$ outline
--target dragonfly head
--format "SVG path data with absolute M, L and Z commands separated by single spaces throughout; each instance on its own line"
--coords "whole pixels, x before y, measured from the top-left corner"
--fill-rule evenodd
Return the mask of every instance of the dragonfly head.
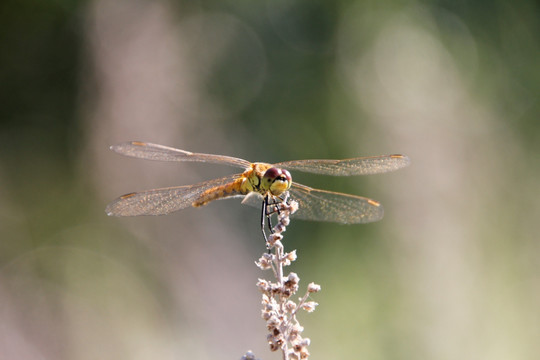
M 279 196 L 290 188 L 292 182 L 292 178 L 290 174 L 287 170 L 270 167 L 264 174 L 261 181 L 261 186 L 264 190 L 268 191 L 275 196 Z

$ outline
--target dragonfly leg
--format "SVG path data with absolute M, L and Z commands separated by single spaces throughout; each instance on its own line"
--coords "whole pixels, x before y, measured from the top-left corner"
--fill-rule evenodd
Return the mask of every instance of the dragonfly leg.
M 267 218 L 268 216 L 268 196 L 265 196 L 262 204 L 261 215 L 261 230 L 266 243 L 268 242 L 268 239 L 265 230 L 265 218 Z M 270 221 L 269 217 L 268 219 Z
M 266 202 L 265 210 L 265 214 L 268 221 L 268 226 L 270 233 L 274 233 L 272 224 L 271 217 L 275 212 L 275 203 L 270 203 L 269 201 L 269 197 L 268 194 L 265 198 L 265 204 Z M 273 209 L 272 207 L 273 205 Z
M 264 198 L 263 203 L 261 214 L 261 230 L 266 242 L 269 242 L 264 228 L 265 226 L 265 218 L 267 219 L 267 223 L 270 234 L 273 234 L 274 232 L 271 216 L 276 213 L 281 214 L 282 207 L 284 203 L 287 204 L 288 202 L 288 193 L 284 198 L 271 196 L 273 197 L 270 200 L 270 195 L 266 195 Z
M 273 205 L 272 209 L 269 213 L 269 215 L 276 213 L 280 215 L 282 210 L 284 206 L 289 204 L 288 195 L 288 193 L 286 193 L 285 197 L 282 198 L 278 196 L 274 196 L 272 200 L 274 201 L 268 205 Z

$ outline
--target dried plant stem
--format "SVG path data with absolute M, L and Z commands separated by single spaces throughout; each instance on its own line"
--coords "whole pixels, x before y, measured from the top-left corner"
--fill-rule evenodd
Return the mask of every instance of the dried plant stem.
M 290 221 L 288 217 L 298 209 L 298 204 L 293 201 L 288 202 L 286 198 L 283 202 L 273 205 L 279 221 L 273 229 L 273 233 L 268 236 L 267 248 L 272 252 L 263 254 L 256 265 L 263 270 L 272 269 L 276 279 L 275 283 L 260 278 L 257 284 L 262 294 L 262 317 L 266 322 L 269 333 L 267 338 L 271 351 L 281 350 L 283 360 L 308 359 L 309 355 L 307 348 L 310 343 L 310 339 L 301 337 L 303 329 L 296 316 L 298 309 L 303 309 L 311 313 L 318 304 L 312 301 L 307 301 L 311 293 L 320 291 L 320 286 L 313 283 L 309 283 L 306 294 L 296 302 L 290 299 L 298 291 L 300 279 L 296 273 L 290 273 L 285 277 L 283 268 L 297 259 L 296 250 L 286 253 L 283 244 L 283 233 Z

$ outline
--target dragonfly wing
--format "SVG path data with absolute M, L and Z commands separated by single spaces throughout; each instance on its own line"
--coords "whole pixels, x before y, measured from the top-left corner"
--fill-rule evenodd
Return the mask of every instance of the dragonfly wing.
M 110 216 L 128 216 L 151 215 L 162 215 L 177 211 L 185 208 L 191 206 L 194 201 L 197 200 L 201 193 L 211 188 L 233 182 L 241 174 L 237 174 L 192 185 L 181 186 L 148 190 L 124 195 L 116 199 L 106 207 L 106 213 Z
M 249 161 L 237 158 L 226 156 L 198 153 L 194 153 L 166 146 L 155 144 L 135 141 L 131 141 L 111 146 L 111 150 L 126 156 L 152 160 L 167 161 L 186 161 L 203 162 L 228 165 L 243 168 L 248 168 L 251 164 Z
M 278 168 L 284 168 L 288 170 L 296 170 L 304 172 L 328 175 L 341 176 L 362 175 L 383 173 L 397 170 L 410 165 L 410 159 L 404 155 L 383 155 L 385 156 L 364 157 L 340 160 L 302 160 L 282 162 L 272 165 Z
M 299 184 L 294 183 L 289 191 L 291 198 L 299 203 L 299 209 L 291 217 L 306 220 L 336 222 L 336 223 L 347 224 L 367 223 L 382 220 L 384 213 L 382 206 L 376 201 L 366 198 L 358 196 L 315 189 Z

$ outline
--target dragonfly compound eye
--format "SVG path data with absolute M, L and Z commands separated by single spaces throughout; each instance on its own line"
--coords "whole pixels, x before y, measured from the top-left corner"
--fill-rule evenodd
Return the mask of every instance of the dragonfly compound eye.
M 272 167 L 267 170 L 264 175 L 262 180 L 262 184 L 264 189 L 269 191 L 273 195 L 278 196 L 289 189 L 291 185 L 292 181 L 291 175 L 287 170 L 275 168 Z

